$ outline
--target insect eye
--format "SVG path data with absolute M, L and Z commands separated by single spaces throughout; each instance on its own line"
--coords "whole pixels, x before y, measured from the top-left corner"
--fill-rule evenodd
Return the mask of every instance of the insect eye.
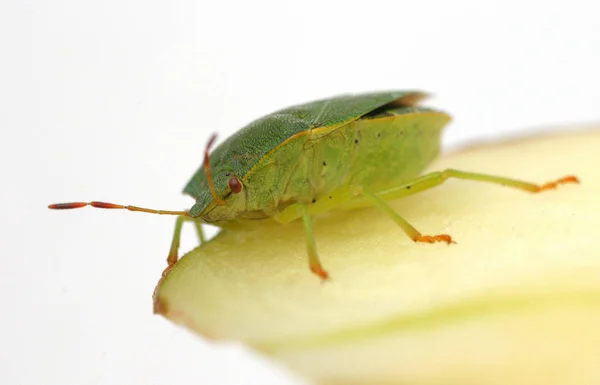
M 242 190 L 243 185 L 242 184 L 238 178 L 234 177 L 233 177 L 231 178 L 230 178 L 228 183 L 229 187 L 233 193 L 240 193 Z

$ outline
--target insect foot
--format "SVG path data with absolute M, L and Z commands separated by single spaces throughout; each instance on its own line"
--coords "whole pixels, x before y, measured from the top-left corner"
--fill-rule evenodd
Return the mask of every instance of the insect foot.
M 169 263 L 168 265 L 163 271 L 161 275 L 161 277 L 165 277 L 175 265 L 175 263 Z
M 549 182 L 539 187 L 539 190 L 536 192 L 541 192 L 549 190 L 555 189 L 560 185 L 570 183 L 575 183 L 579 184 L 580 180 L 575 176 L 571 175 L 564 177 L 552 182 Z
M 315 265 L 311 264 L 310 267 L 310 269 L 311 271 L 322 279 L 322 281 L 326 281 L 329 280 L 329 273 L 323 269 L 320 265 Z
M 413 239 L 415 242 L 432 243 L 441 242 L 445 242 L 448 244 L 456 244 L 456 243 L 449 234 L 440 234 L 438 235 L 419 235 Z

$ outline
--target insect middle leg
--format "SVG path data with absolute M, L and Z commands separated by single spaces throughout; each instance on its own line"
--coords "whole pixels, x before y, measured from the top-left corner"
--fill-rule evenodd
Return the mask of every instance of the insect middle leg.
M 317 253 L 315 237 L 314 236 L 314 231 L 311 214 L 307 206 L 300 204 L 296 207 L 302 217 L 309 260 L 309 266 L 311 271 L 325 281 L 329 278 L 329 274 L 323 268 Z
M 162 274 L 164 277 L 173 266 L 174 266 L 178 259 L 178 252 L 180 244 L 180 239 L 182 227 L 184 222 L 189 221 L 193 222 L 195 226 L 199 239 L 201 244 L 205 242 L 205 239 L 201 225 L 201 223 L 193 218 L 188 217 L 184 216 L 178 216 L 176 222 L 174 233 L 168 257 L 167 258 L 168 265 L 163 272 Z
M 423 235 L 414 227 L 401 216 L 397 213 L 382 199 L 367 189 L 361 186 L 352 186 L 351 191 L 355 194 L 361 194 L 376 207 L 386 213 L 393 220 L 397 223 L 400 227 L 413 241 L 418 242 L 433 243 L 438 242 L 455 243 L 452 239 L 450 235 L 446 234 L 432 235 Z

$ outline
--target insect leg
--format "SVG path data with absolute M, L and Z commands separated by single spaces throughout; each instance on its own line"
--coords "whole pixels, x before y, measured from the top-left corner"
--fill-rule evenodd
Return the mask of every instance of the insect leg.
M 203 231 L 201 223 L 198 221 L 195 220 L 193 221 L 195 226 L 200 243 L 200 244 L 204 244 L 206 241 Z
M 392 209 L 388 204 L 375 194 L 361 186 L 352 186 L 351 189 L 353 193 L 362 195 L 375 206 L 390 216 L 411 239 L 416 242 L 434 243 L 437 242 L 455 243 L 450 236 L 446 234 L 433 235 L 423 235 L 414 227 L 401 216 Z
M 192 218 L 183 216 L 178 216 L 176 222 L 174 233 L 168 257 L 167 258 L 168 266 L 163 272 L 163 276 L 174 266 L 178 259 L 178 252 L 180 244 L 180 238 L 181 234 L 182 226 L 185 221 L 193 221 L 195 225 L 201 243 L 203 243 L 205 239 L 200 223 Z
M 485 174 L 461 171 L 453 169 L 447 169 L 440 172 L 433 172 L 422 176 L 411 182 L 395 188 L 376 193 L 378 197 L 385 201 L 399 198 L 417 193 L 437 186 L 443 183 L 450 178 L 455 178 L 464 180 L 479 181 L 501 185 L 530 192 L 537 193 L 554 189 L 559 185 L 569 183 L 579 183 L 578 178 L 571 175 L 540 185 L 515 179 Z
M 329 274 L 324 270 L 319 259 L 317 252 L 311 215 L 309 209 L 304 205 L 299 205 L 298 208 L 300 210 L 302 217 L 304 226 L 307 249 L 309 260 L 309 266 L 311 271 L 325 281 L 329 278 Z

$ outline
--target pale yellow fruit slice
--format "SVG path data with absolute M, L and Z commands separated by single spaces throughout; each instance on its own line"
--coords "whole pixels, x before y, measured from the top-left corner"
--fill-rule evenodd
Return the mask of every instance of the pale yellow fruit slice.
M 580 177 L 582 184 L 568 184 L 538 195 L 486 183 L 451 180 L 437 188 L 390 204 L 424 234 L 451 233 L 457 244 L 414 244 L 386 215 L 373 208 L 331 213 L 314 221 L 320 259 L 333 278 L 325 284 L 309 272 L 301 222 L 283 226 L 269 222 L 221 232 L 216 238 L 184 256 L 158 286 L 154 297 L 157 312 L 210 338 L 242 341 L 287 365 L 292 370 L 319 384 L 600 384 L 600 131 L 591 129 L 477 146 L 445 156 L 431 166 L 431 170 L 450 168 L 501 175 L 542 183 L 570 174 Z

